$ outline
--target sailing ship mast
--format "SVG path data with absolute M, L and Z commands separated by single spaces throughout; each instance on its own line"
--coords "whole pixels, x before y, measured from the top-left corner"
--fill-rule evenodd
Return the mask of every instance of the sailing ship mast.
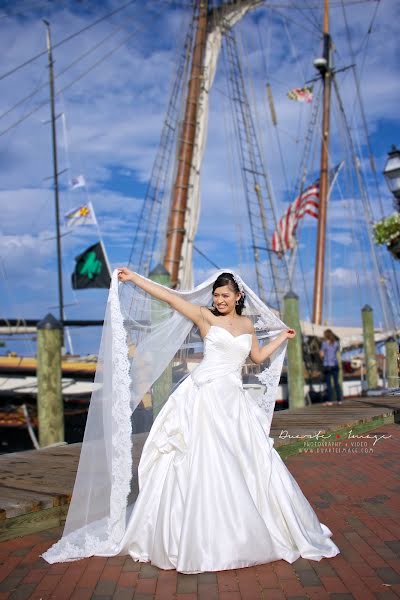
M 201 0 L 198 15 L 198 25 L 195 39 L 186 106 L 178 154 L 177 172 L 173 189 L 172 202 L 170 212 L 166 237 L 166 247 L 163 264 L 166 269 L 171 275 L 171 287 L 176 287 L 178 283 L 178 275 L 185 232 L 185 222 L 189 185 L 197 123 L 197 111 L 203 72 L 203 59 L 207 33 L 208 11 L 208 0 Z
M 325 250 L 327 206 L 327 201 L 329 185 L 329 158 L 328 154 L 329 146 L 330 120 L 330 110 L 332 75 L 331 52 L 331 38 L 329 32 L 329 0 L 324 0 L 323 41 L 323 55 L 322 59 L 317 59 L 314 64 L 321 74 L 323 85 L 323 106 L 322 129 L 321 158 L 320 170 L 319 211 L 315 270 L 314 283 L 313 316 L 312 321 L 320 326 L 322 319 L 323 294 L 324 274 Z
M 50 24 L 47 20 L 43 20 L 46 27 L 47 50 L 48 56 L 50 95 L 51 118 L 52 136 L 53 164 L 54 194 L 55 204 L 56 233 L 57 251 L 58 286 L 59 302 L 59 320 L 62 326 L 62 328 L 65 320 L 63 292 L 62 271 L 61 237 L 60 218 L 59 187 L 58 177 L 57 138 L 56 126 L 55 103 L 54 81 L 52 48 Z

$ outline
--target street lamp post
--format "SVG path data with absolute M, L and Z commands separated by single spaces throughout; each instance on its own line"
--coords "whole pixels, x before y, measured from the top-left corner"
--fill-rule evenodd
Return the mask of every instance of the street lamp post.
M 394 197 L 394 206 L 396 210 L 400 212 L 400 150 L 393 144 L 391 149 L 388 153 L 388 157 L 383 173 L 389 189 Z

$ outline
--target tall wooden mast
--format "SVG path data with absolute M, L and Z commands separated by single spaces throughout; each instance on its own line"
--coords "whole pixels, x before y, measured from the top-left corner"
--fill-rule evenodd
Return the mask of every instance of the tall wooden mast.
M 54 79 L 53 67 L 54 61 L 53 62 L 50 22 L 43 20 L 46 27 L 46 33 L 48 58 L 50 93 L 51 121 L 52 135 L 53 163 L 54 194 L 55 202 L 56 237 L 57 247 L 58 292 L 59 298 L 59 320 L 63 329 L 65 317 L 64 310 L 62 271 L 61 236 L 60 229 L 60 212 L 58 170 L 57 147 L 57 136 L 56 125 L 55 102 Z
M 332 79 L 331 56 L 331 38 L 329 32 L 329 0 L 324 0 L 323 45 L 324 43 L 323 60 L 316 65 L 320 72 L 323 82 L 323 109 L 322 132 L 321 162 L 320 169 L 320 190 L 318 227 L 315 270 L 314 287 L 313 314 L 313 322 L 321 325 L 322 317 L 323 295 L 324 273 L 326 228 L 327 206 L 327 200 L 329 185 L 329 159 L 328 155 L 329 145 L 330 115 L 331 87 Z
M 185 112 L 178 154 L 177 172 L 173 189 L 166 239 L 166 247 L 163 264 L 171 276 L 171 284 L 174 288 L 178 283 L 178 275 L 182 248 L 185 232 L 185 219 L 189 184 L 192 165 L 193 149 L 197 124 L 197 115 L 198 101 L 201 88 L 203 71 L 203 61 L 207 32 L 208 0 L 200 0 L 198 15 L 198 24 L 195 38 Z

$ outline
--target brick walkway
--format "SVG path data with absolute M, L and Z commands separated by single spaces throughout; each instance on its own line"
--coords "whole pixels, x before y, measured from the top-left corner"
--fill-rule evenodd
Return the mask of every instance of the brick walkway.
M 37 600 L 84 600 L 88 599 L 103 600 L 173 600 L 257 600 L 301 600 L 305 599 L 328 600 L 386 600 L 400 598 L 400 467 L 399 425 L 391 424 L 367 433 L 391 435 L 391 438 L 378 440 L 373 446 L 373 440 L 361 440 L 367 445 L 362 448 L 350 445 L 350 440 L 340 441 L 337 452 L 326 452 L 326 447 L 319 450 L 312 448 L 288 459 L 286 463 L 320 518 L 333 532 L 333 539 L 342 552 L 332 559 L 323 559 L 319 562 L 300 559 L 291 565 L 286 560 L 243 569 L 188 575 L 162 570 L 145 563 L 136 563 L 129 557 L 100 558 L 96 557 L 73 562 L 50 565 L 38 556 L 61 536 L 62 527 L 0 543 L 0 599 L 21 600 L 29 598 Z

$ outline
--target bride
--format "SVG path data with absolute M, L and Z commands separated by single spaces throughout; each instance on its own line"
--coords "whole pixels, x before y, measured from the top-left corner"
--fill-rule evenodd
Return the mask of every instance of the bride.
M 94 555 L 101 556 L 130 555 L 133 560 L 152 563 L 162 569 L 175 569 L 182 573 L 196 573 L 246 567 L 282 559 L 291 563 L 300 557 L 317 561 L 337 555 L 340 551 L 330 538 L 333 533 L 319 519 L 274 447 L 274 440 L 269 436 L 276 394 L 288 339 L 297 335 L 282 322 L 234 272 L 227 270 L 218 272 L 191 291 L 171 290 L 123 267 L 114 271 L 107 306 L 95 383 L 72 497 L 62 538 L 42 555 L 49 563 L 68 561 Z M 204 344 L 204 358 L 173 391 L 166 394 L 157 414 L 140 453 L 132 438 L 135 410 L 148 391 L 168 380 L 168 367 L 179 349 L 189 345 L 193 327 L 197 327 Z M 257 378 L 265 385 L 265 394 L 254 395 L 242 387 L 241 371 L 247 357 L 264 368 Z

